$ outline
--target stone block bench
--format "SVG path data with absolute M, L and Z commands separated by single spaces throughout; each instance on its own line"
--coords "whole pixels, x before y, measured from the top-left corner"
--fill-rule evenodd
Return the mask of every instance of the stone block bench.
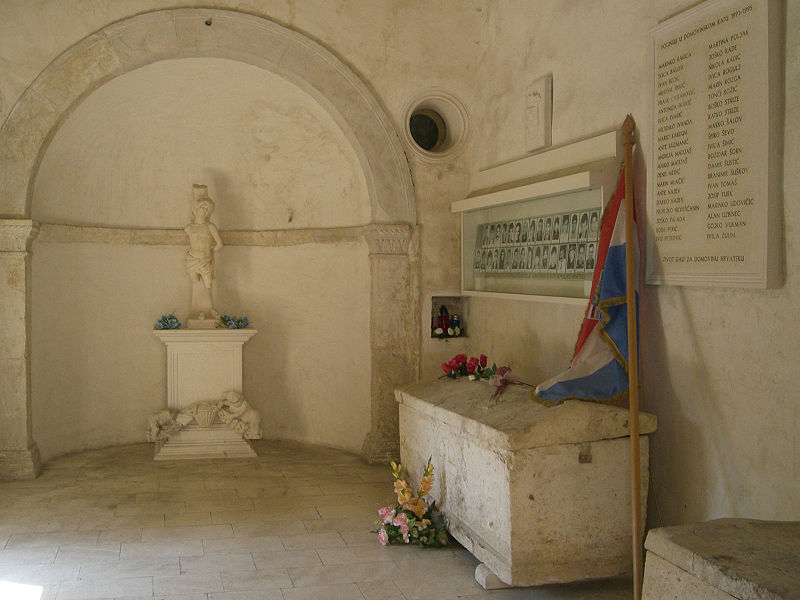
M 779 600 L 800 599 L 800 522 L 780 522 L 743 519 L 721 519 L 703 523 L 655 529 L 649 532 L 645 545 L 647 551 L 644 579 L 643 600 L 701 599 L 706 600 L 748 600 L 752 599 Z
M 430 455 L 436 470 L 432 493 L 448 519 L 450 533 L 483 563 L 476 571 L 476 578 L 484 587 L 529 586 L 617 576 L 631 572 L 630 476 L 628 411 L 617 407 L 571 400 L 554 407 L 544 407 L 531 399 L 528 387 L 508 386 L 495 406 L 488 405 L 494 388 L 487 382 L 471 382 L 465 379 L 415 383 L 395 391 L 399 403 L 401 458 L 415 485 Z M 657 425 L 654 415 L 640 414 L 641 502 L 646 507 L 648 479 L 648 437 Z

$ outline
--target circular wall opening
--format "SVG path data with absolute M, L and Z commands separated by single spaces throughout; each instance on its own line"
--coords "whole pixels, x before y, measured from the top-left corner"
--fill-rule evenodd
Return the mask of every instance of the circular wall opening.
M 426 109 L 422 109 L 412 113 L 409 122 L 409 128 L 411 136 L 418 146 L 427 151 L 431 152 L 435 151 L 442 146 L 446 139 L 446 126 L 444 121 L 438 113 L 432 110 Z
M 411 99 L 406 108 L 404 120 L 404 136 L 409 147 L 418 157 L 430 162 L 449 160 L 464 148 L 468 134 L 469 126 L 468 115 L 463 105 L 455 97 L 445 92 L 437 90 L 424 92 Z

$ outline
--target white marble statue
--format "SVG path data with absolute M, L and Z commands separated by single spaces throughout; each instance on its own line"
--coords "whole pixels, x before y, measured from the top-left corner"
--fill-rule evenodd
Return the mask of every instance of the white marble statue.
M 223 244 L 215 224 L 209 221 L 214 209 L 214 202 L 207 194 L 207 186 L 195 184 L 193 188 L 194 201 L 192 210 L 193 221 L 184 229 L 189 239 L 189 249 L 185 258 L 185 266 L 192 282 L 192 301 L 187 326 L 191 328 L 213 328 L 220 315 L 213 307 L 211 292 L 211 287 L 214 276 L 214 256 L 222 248 Z
M 260 424 L 261 419 L 259 413 L 252 408 L 246 401 L 241 393 L 234 391 L 227 391 L 223 395 L 222 405 L 217 415 L 222 422 L 229 425 L 233 430 L 243 435 L 247 439 L 259 439 L 263 436 Z

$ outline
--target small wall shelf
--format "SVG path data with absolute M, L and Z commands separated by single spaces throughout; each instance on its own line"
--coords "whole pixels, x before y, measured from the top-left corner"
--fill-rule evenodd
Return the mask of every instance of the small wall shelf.
M 462 337 L 467 337 L 467 331 L 466 314 L 467 310 L 466 299 L 461 296 L 433 296 L 431 299 L 431 311 L 430 316 L 431 320 L 430 337 L 441 339 L 450 339 Z M 444 306 L 447 314 L 448 327 L 443 327 L 441 310 Z M 458 321 L 457 330 L 453 324 L 454 317 L 457 317 Z M 437 328 L 441 329 L 442 333 L 437 333 Z M 454 333 L 448 333 L 449 328 Z

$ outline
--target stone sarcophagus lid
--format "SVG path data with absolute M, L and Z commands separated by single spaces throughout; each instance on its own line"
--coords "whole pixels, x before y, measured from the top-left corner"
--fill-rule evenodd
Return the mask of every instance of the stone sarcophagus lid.
M 725 518 L 711 521 L 653 529 L 648 534 L 645 545 L 647 551 L 642 598 L 646 600 L 668 600 L 678 598 L 702 598 L 706 600 L 787 600 L 800 598 L 800 521 L 769 521 L 739 518 Z
M 528 387 L 510 385 L 492 406 L 490 400 L 494 388 L 487 382 L 471 382 L 465 379 L 414 383 L 395 391 L 399 405 L 401 458 L 413 481 L 417 481 L 430 455 L 436 468 L 432 498 L 437 500 L 448 520 L 450 533 L 506 585 L 529 586 L 617 576 L 630 572 L 632 564 L 628 409 L 573 400 L 550 408 L 532 401 Z M 646 507 L 649 456 L 647 435 L 656 429 L 656 416 L 640 413 L 641 483 L 641 507 Z M 487 587 L 486 568 L 479 565 L 476 578 Z

